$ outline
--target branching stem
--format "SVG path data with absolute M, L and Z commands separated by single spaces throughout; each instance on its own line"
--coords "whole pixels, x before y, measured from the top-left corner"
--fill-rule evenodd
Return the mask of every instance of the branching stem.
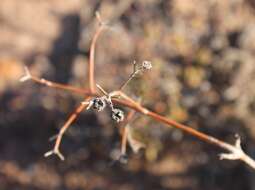
M 119 93 L 124 100 L 116 100 L 112 101 L 115 102 L 135 110 L 148 116 L 155 120 L 160 122 L 166 124 L 167 127 L 174 127 L 179 129 L 193 136 L 198 138 L 203 141 L 217 146 L 229 152 L 230 153 L 224 154 L 220 154 L 220 159 L 237 160 L 241 160 L 252 168 L 255 169 L 255 161 L 242 150 L 240 138 L 238 138 L 235 144 L 236 145 L 232 145 L 223 141 L 216 139 L 216 138 L 206 134 L 198 131 L 188 126 L 179 123 L 169 118 L 164 117 L 157 113 L 150 111 L 142 106 L 141 105 L 130 98 L 122 92 L 123 93 Z
M 45 157 L 47 157 L 53 154 L 55 154 L 62 160 L 64 160 L 64 157 L 59 150 L 60 145 L 63 135 L 65 132 L 74 121 L 81 112 L 85 109 L 87 105 L 83 104 L 80 104 L 76 109 L 70 116 L 66 122 L 60 130 L 56 138 L 56 143 L 55 141 L 54 149 L 46 153 L 45 152 Z M 86 98 L 85 101 L 86 101 L 90 98 Z
M 88 67 L 88 73 L 89 89 L 91 93 L 95 93 L 96 92 L 95 85 L 94 69 L 95 61 L 95 49 L 97 40 L 100 35 L 105 28 L 105 24 L 102 21 L 100 14 L 97 12 L 96 14 L 97 20 L 99 23 L 99 27 L 94 35 L 92 39 L 92 42 L 90 48 L 89 64 Z
M 99 85 L 98 87 L 101 91 L 109 97 L 113 104 L 117 104 L 132 109 L 145 115 L 159 122 L 166 124 L 167 127 L 174 127 L 199 139 L 203 141 L 217 146 L 229 152 L 220 155 L 220 159 L 237 160 L 241 160 L 255 170 L 255 161 L 242 150 L 241 146 L 241 142 L 239 136 L 237 139 L 235 145 L 232 145 L 223 141 L 217 139 L 211 136 L 194 129 L 188 126 L 179 123 L 171 119 L 149 110 L 131 98 L 122 91 L 129 82 L 140 70 L 136 68 L 134 63 L 134 71 L 126 82 L 121 86 L 120 90 L 111 92 L 109 94 L 106 92 Z M 99 14 L 97 12 L 97 18 L 100 24 L 100 25 L 93 37 L 92 42 L 90 48 L 90 53 L 88 75 L 89 89 L 85 90 L 74 87 L 67 85 L 57 83 L 42 79 L 32 76 L 27 68 L 25 68 L 26 75 L 22 77 L 20 81 L 23 82 L 30 79 L 38 83 L 51 87 L 67 90 L 80 94 L 90 96 L 73 112 L 64 125 L 57 136 L 55 144 L 54 149 L 46 153 L 45 156 L 48 156 L 52 154 L 57 154 L 63 161 L 64 157 L 60 152 L 59 149 L 63 134 L 77 117 L 88 105 L 86 102 L 88 101 L 90 97 L 97 97 L 101 95 L 96 92 L 96 85 L 94 75 L 95 50 L 96 42 L 99 36 L 102 32 L 105 27 Z M 125 153 L 126 149 L 127 135 L 126 137 L 125 130 L 122 139 L 122 145 L 121 152 Z M 150 62 L 144 62 L 143 69 L 150 69 L 151 67 Z

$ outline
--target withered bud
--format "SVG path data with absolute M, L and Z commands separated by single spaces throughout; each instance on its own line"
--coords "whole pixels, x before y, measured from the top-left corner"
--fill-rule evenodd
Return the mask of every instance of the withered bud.
M 113 109 L 111 115 L 113 120 L 117 121 L 115 122 L 120 122 L 124 120 L 124 112 L 122 110 L 118 109 L 114 108 L 116 109 Z
M 150 61 L 143 61 L 142 65 L 142 69 L 145 70 L 150 70 L 152 67 L 152 65 Z
M 99 97 L 95 98 L 92 100 L 92 107 L 93 109 L 98 111 L 99 112 L 103 110 L 106 106 L 105 100 L 102 98 L 97 98 Z

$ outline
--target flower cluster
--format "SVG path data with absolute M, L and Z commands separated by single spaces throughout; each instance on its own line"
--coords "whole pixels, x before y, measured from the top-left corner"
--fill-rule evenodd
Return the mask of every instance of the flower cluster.
M 124 113 L 121 109 L 115 108 L 114 108 L 111 100 L 111 96 L 104 96 L 100 97 L 96 97 L 92 99 L 88 102 L 83 102 L 83 104 L 87 104 L 87 110 L 91 108 L 99 112 L 103 110 L 106 106 L 107 104 L 111 109 L 111 115 L 112 119 L 118 123 L 124 120 Z

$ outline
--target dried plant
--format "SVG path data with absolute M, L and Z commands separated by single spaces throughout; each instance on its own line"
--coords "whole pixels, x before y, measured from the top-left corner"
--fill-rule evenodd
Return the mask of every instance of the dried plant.
M 129 123 L 135 112 L 139 112 L 144 115 L 164 124 L 168 127 L 174 127 L 183 131 L 201 140 L 201 141 L 209 143 L 221 148 L 228 152 L 220 154 L 220 159 L 235 160 L 241 160 L 255 170 L 255 161 L 242 150 L 240 136 L 236 134 L 236 141 L 234 145 L 227 143 L 216 138 L 196 130 L 188 126 L 179 123 L 171 119 L 149 110 L 140 104 L 140 102 L 134 100 L 127 95 L 123 91 L 126 86 L 137 74 L 142 73 L 152 68 L 151 62 L 145 60 L 140 66 L 134 62 L 133 67 L 133 72 L 125 83 L 117 90 L 108 93 L 99 85 L 95 83 L 94 71 L 95 49 L 96 43 L 99 36 L 107 27 L 107 26 L 102 20 L 98 12 L 96 14 L 99 25 L 95 34 L 94 34 L 90 48 L 90 55 L 88 67 L 88 75 L 89 89 L 83 89 L 70 86 L 49 81 L 43 78 L 39 78 L 32 75 L 27 67 L 25 69 L 25 75 L 19 80 L 22 82 L 29 80 L 51 87 L 69 91 L 83 95 L 84 99 L 67 120 L 57 135 L 52 139 L 56 139 L 54 148 L 45 154 L 45 158 L 55 153 L 61 160 L 65 160 L 59 149 L 63 135 L 68 128 L 75 120 L 80 113 L 85 109 L 92 109 L 99 112 L 103 110 L 107 105 L 110 109 L 112 119 L 117 122 L 123 122 L 120 126 L 121 130 L 121 154 L 119 157 L 119 161 L 123 163 L 127 163 L 126 147 L 128 142 L 135 153 L 141 148 L 145 148 L 144 144 L 134 139 L 131 134 Z M 116 105 L 132 109 L 125 118 L 123 110 L 114 107 Z

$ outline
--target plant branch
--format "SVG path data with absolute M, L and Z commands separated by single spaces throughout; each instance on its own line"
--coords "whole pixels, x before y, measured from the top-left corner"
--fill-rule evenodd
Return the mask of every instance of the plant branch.
M 64 157 L 59 150 L 59 148 L 63 135 L 65 132 L 70 126 L 81 112 L 85 109 L 87 105 L 83 104 L 80 104 L 76 109 L 70 116 L 59 132 L 56 137 L 56 141 L 53 150 L 49 151 L 44 154 L 45 157 L 47 157 L 53 154 L 55 154 L 62 160 L 64 160 Z M 86 101 L 90 98 L 86 98 L 85 101 Z
M 149 110 L 141 105 L 139 102 L 137 102 L 120 90 L 111 92 L 111 93 L 104 92 L 103 88 L 98 86 L 101 91 L 105 94 L 106 93 L 112 107 L 112 103 L 121 105 L 127 107 L 143 114 L 159 122 L 166 124 L 167 127 L 174 127 L 183 131 L 205 142 L 212 144 L 221 148 L 229 152 L 229 153 L 220 154 L 220 159 L 237 160 L 241 160 L 255 170 L 255 161 L 244 152 L 241 147 L 241 141 L 238 136 L 235 145 L 232 145 L 223 141 L 217 139 L 211 136 L 194 129 L 186 125 L 181 124 L 171 119 Z M 89 89 L 85 90 L 62 84 L 56 83 L 40 78 L 32 76 L 27 68 L 25 68 L 26 75 L 19 80 L 23 82 L 31 79 L 36 82 L 47 86 L 57 88 L 71 91 L 79 94 L 88 95 L 89 97 L 85 99 L 85 103 L 83 103 L 73 112 L 64 125 L 61 129 L 59 133 L 56 138 L 54 149 L 44 154 L 48 156 L 52 154 L 55 154 L 59 156 L 61 160 L 64 160 L 64 156 L 60 153 L 59 148 L 63 135 L 68 128 L 71 124 L 77 117 L 88 105 L 88 101 L 90 97 L 96 97 L 101 95 L 96 92 L 96 85 L 94 75 L 95 53 L 95 48 L 97 40 L 99 36 L 102 32 L 105 26 L 98 12 L 97 15 L 97 19 L 100 25 L 93 37 L 92 42 L 90 48 L 90 53 L 88 71 L 88 75 Z M 136 68 L 134 66 L 134 71 L 126 82 L 122 85 L 120 89 L 124 89 L 126 85 L 137 73 L 135 72 Z M 124 135 L 122 138 L 122 152 L 126 151 L 126 147 L 127 136 Z M 146 70 L 151 68 L 150 62 L 144 62 L 142 66 Z
M 135 114 L 135 110 L 131 110 L 127 115 L 126 119 L 124 121 L 121 126 L 122 126 L 123 130 L 122 128 L 121 135 L 121 154 L 124 155 L 126 154 L 127 144 L 128 130 L 128 126 L 127 126 L 131 120 L 134 116 Z
M 124 100 L 125 101 L 118 99 L 114 99 L 113 102 L 120 104 L 135 110 L 148 116 L 159 122 L 166 124 L 167 127 L 174 127 L 179 129 L 205 142 L 212 144 L 221 148 L 229 152 L 229 153 L 220 154 L 220 159 L 237 160 L 241 160 L 252 168 L 255 169 L 255 161 L 242 150 L 241 145 L 241 141 L 239 137 L 237 139 L 235 145 L 232 145 L 223 141 L 222 141 L 204 133 L 198 131 L 188 126 L 179 123 L 169 118 L 164 117 L 157 113 L 150 111 L 133 100 L 125 94 L 123 92 L 118 91 L 114 92 L 113 93 L 119 94 Z
M 65 90 L 80 94 L 87 95 L 91 94 L 89 92 L 89 91 L 84 89 L 71 86 L 70 85 L 62 84 L 50 81 L 43 78 L 40 78 L 32 75 L 27 67 L 24 67 L 25 71 L 25 75 L 22 77 L 20 79 L 21 82 L 24 82 L 28 80 L 31 80 L 35 82 L 49 87 Z
M 141 70 L 137 70 L 136 67 L 136 61 L 134 61 L 133 64 L 133 71 L 127 80 L 121 85 L 120 90 L 120 91 L 124 89 L 127 85 L 140 71 Z
M 255 169 L 255 161 L 245 153 L 242 149 L 240 145 L 240 139 L 238 138 L 235 145 L 232 145 L 224 142 L 213 137 L 198 131 L 188 126 L 179 123 L 173 120 L 160 115 L 145 108 L 121 91 L 114 91 L 109 94 L 113 97 L 112 100 L 114 104 L 118 104 L 135 110 L 154 119 L 155 120 L 165 124 L 170 127 L 171 126 L 179 129 L 191 135 L 211 144 L 213 144 L 226 150 L 230 153 L 226 154 L 221 154 L 219 159 L 241 160 L 254 169 Z M 75 93 L 92 96 L 100 96 L 96 93 L 91 93 L 86 90 L 70 86 L 49 81 L 42 78 L 37 78 L 39 77 L 32 76 L 27 67 L 25 67 L 26 74 L 19 80 L 22 82 L 29 80 L 32 80 L 38 83 L 51 87 L 71 91 Z M 76 118 L 81 111 L 88 105 L 86 104 L 81 104 L 76 110 L 69 118 L 62 128 L 60 132 L 57 136 L 57 139 L 53 150 L 46 153 L 45 152 L 45 156 L 48 156 L 52 154 L 57 154 L 61 160 L 64 160 L 64 156 L 60 153 L 59 148 L 62 137 L 64 133 L 70 125 Z M 125 137 L 122 141 L 122 144 L 125 144 Z M 121 97 L 121 99 L 115 97 Z M 85 103 L 86 101 L 89 99 L 85 99 Z M 124 148 L 121 149 L 124 151 Z M 121 146 L 124 147 L 124 145 Z
M 89 60 L 88 71 L 89 89 L 91 93 L 95 93 L 96 89 L 95 88 L 95 79 L 94 74 L 95 56 L 95 49 L 97 40 L 100 35 L 105 28 L 105 24 L 102 21 L 100 14 L 97 11 L 96 13 L 97 21 L 99 22 L 99 26 L 94 35 L 92 39 L 92 42 L 90 48 L 90 53 Z

